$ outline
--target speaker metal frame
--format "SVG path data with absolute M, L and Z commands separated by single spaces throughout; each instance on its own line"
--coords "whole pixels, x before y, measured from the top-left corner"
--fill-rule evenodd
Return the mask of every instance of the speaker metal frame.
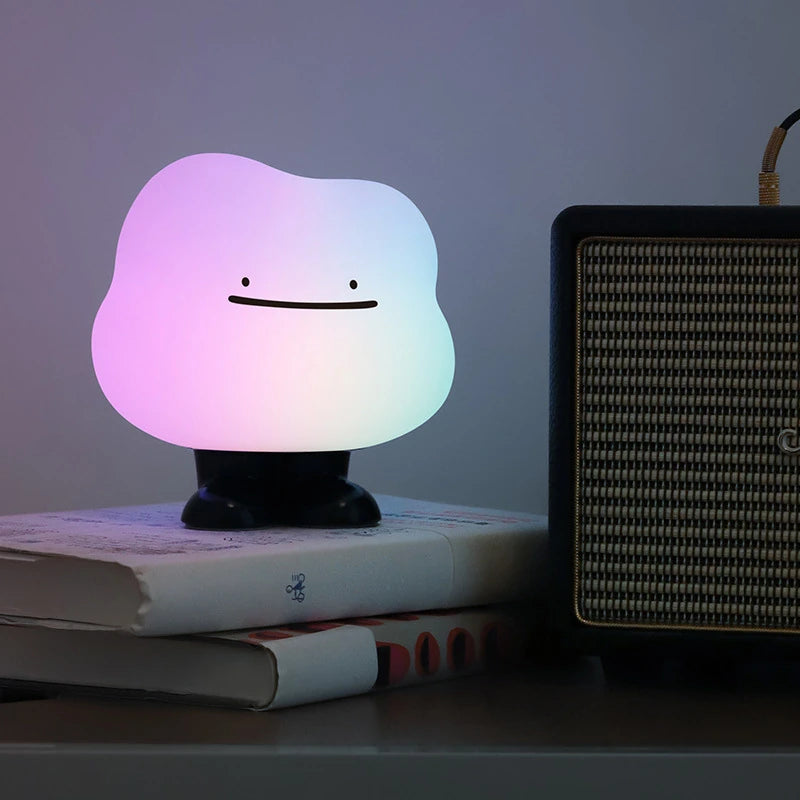
M 551 240 L 551 327 L 549 501 L 552 618 L 565 643 L 586 652 L 605 653 L 621 648 L 642 647 L 674 653 L 676 648 L 707 651 L 723 648 L 761 654 L 800 652 L 800 632 L 782 632 L 716 628 L 687 628 L 647 625 L 628 627 L 584 622 L 578 612 L 576 597 L 578 486 L 578 396 L 579 334 L 578 255 L 581 242 L 590 238 L 660 238 L 671 239 L 800 240 L 800 207 L 692 206 L 574 206 L 563 211 L 553 222 Z

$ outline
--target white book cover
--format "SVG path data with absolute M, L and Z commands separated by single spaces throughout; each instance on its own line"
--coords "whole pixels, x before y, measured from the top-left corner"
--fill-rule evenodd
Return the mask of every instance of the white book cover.
M 190 636 L 162 637 L 136 637 L 117 632 L 9 625 L 0 625 L 0 685 L 61 694 L 95 694 L 234 706 L 259 710 L 274 709 L 466 675 L 514 662 L 525 654 L 535 626 L 529 616 L 507 606 L 391 615 Z
M 520 599 L 534 592 L 541 580 L 548 524 L 545 516 L 444 504 L 378 495 L 383 518 L 376 528 L 331 530 L 282 528 L 226 532 L 188 530 L 179 521 L 182 505 L 172 504 L 0 517 L 0 618 L 13 623 L 120 630 L 142 635 L 163 635 L 244 628 L 426 609 L 481 605 Z

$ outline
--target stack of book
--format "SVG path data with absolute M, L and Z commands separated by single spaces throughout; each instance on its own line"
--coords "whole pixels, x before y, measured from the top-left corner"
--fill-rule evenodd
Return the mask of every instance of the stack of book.
M 478 671 L 521 650 L 531 636 L 531 613 L 525 607 L 542 583 L 547 529 L 547 517 L 387 497 L 377 497 L 384 517 L 379 527 L 364 529 L 310 530 L 280 528 L 251 531 L 211 532 L 188 530 L 179 523 L 181 505 L 174 504 L 0 517 L 0 684 L 14 689 L 41 688 L 210 703 L 257 709 L 277 708 Z

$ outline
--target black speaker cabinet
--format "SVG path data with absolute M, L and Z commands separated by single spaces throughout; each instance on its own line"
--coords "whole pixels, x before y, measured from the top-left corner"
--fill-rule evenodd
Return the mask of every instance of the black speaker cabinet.
M 800 209 L 788 207 L 585 207 L 567 208 L 554 222 L 552 232 L 550 515 L 554 608 L 557 625 L 566 642 L 588 652 L 603 653 L 643 648 L 670 653 L 691 649 L 800 655 Z

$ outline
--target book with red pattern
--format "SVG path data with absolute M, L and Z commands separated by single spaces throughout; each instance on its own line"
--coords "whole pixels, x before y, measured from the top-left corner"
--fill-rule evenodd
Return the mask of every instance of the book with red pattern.
M 475 673 L 517 660 L 528 649 L 535 626 L 530 615 L 506 606 L 408 613 L 208 634 L 168 637 L 136 637 L 125 633 L 0 624 L 0 684 L 12 689 L 37 690 L 49 694 L 98 694 L 238 707 L 259 710 L 274 709 Z

